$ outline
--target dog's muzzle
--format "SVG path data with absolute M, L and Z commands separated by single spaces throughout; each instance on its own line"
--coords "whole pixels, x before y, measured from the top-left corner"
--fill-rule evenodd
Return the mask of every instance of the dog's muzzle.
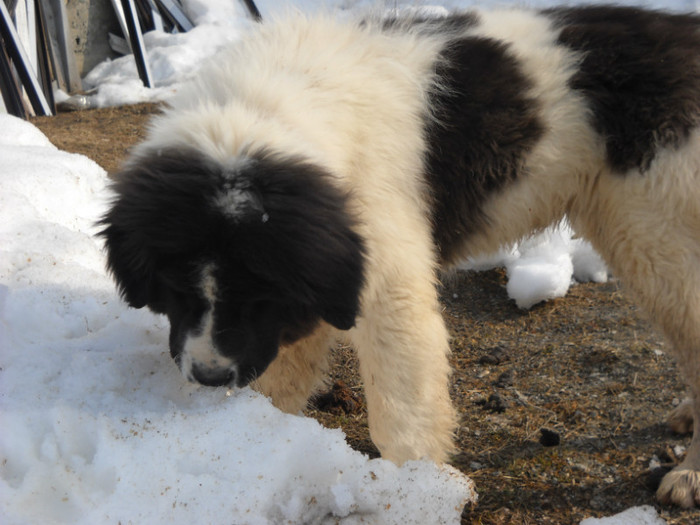
M 210 368 L 196 363 L 192 363 L 189 373 L 186 373 L 188 380 L 199 383 L 206 386 L 216 387 L 233 385 L 236 380 L 236 371 L 230 368 Z

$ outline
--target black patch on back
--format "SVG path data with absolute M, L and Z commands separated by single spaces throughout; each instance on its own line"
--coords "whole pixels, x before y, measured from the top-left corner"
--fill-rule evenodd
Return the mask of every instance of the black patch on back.
M 483 211 L 483 206 L 489 195 L 499 191 L 522 174 L 525 155 L 543 134 L 543 127 L 537 116 L 538 103 L 527 95 L 530 83 L 521 71 L 515 57 L 510 54 L 507 45 L 496 40 L 480 37 L 461 37 L 449 41 L 442 52 L 436 67 L 437 87 L 431 91 L 429 103 L 433 117 L 426 126 L 427 153 L 425 163 L 426 176 L 433 199 L 434 236 L 442 262 L 449 262 L 456 257 L 462 240 L 486 224 L 488 220 Z
M 659 148 L 680 146 L 687 139 L 692 129 L 700 124 L 700 17 L 694 15 L 672 14 L 627 7 L 597 6 L 545 10 L 561 30 L 558 42 L 584 55 L 579 70 L 571 79 L 571 87 L 582 92 L 588 100 L 593 111 L 592 125 L 605 138 L 607 160 L 616 171 L 623 173 L 632 169 L 647 170 Z

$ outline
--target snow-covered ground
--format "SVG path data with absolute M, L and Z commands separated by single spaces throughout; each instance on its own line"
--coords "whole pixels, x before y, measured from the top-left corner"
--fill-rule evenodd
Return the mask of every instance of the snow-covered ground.
M 347 447 L 342 431 L 325 429 L 312 419 L 282 414 L 250 389 L 230 392 L 185 384 L 168 354 L 168 320 L 141 310 L 129 310 L 119 299 L 104 269 L 104 258 L 93 224 L 106 207 L 106 173 L 89 159 L 57 150 L 34 126 L 12 117 L 0 116 L 0 330 L 0 524 L 77 523 L 251 523 L 457 523 L 463 504 L 476 498 L 470 479 L 455 470 L 425 461 L 408 463 L 401 468 L 382 460 L 371 460 Z M 142 88 L 130 57 L 100 64 L 86 79 L 98 88 L 91 101 L 98 106 L 166 99 L 215 50 L 242 35 L 249 24 L 239 3 L 232 0 L 185 0 L 197 27 L 186 35 L 146 34 L 154 90 Z M 523 307 L 566 293 L 572 278 L 604 280 L 608 274 L 596 255 L 564 226 L 469 265 L 479 268 L 505 263 L 509 272 L 508 293 Z M 377 4 L 361 0 L 304 0 L 289 3 L 303 10 L 334 9 L 343 17 Z M 617 517 L 586 521 L 587 525 L 663 523 L 651 507 L 639 507 Z M 697 9 L 694 0 L 640 2 L 682 10 Z M 257 0 L 265 17 L 284 8 L 284 1 Z M 430 3 L 448 7 L 495 4 L 491 2 L 446 1 Z M 386 6 L 421 4 L 391 1 Z M 544 1 L 530 1 L 528 5 L 552 5 Z

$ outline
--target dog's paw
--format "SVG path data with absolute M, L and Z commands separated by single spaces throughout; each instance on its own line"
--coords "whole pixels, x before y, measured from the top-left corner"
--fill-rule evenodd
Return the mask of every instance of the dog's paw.
M 686 398 L 683 402 L 670 413 L 667 420 L 667 424 L 672 431 L 679 434 L 690 434 L 693 430 L 693 411 L 694 407 L 692 399 Z
M 665 475 L 657 491 L 656 496 L 659 502 L 666 504 L 674 504 L 684 508 L 691 508 L 695 506 L 700 506 L 700 471 L 690 470 L 682 467 L 678 467 Z

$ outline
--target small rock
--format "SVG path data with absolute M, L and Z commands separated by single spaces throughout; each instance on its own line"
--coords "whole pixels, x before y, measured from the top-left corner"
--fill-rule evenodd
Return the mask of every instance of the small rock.
M 580 472 L 588 473 L 590 472 L 590 468 L 586 465 L 582 463 L 571 463 L 571 469 Z
M 493 348 L 489 350 L 487 354 L 483 355 L 478 361 L 479 364 L 486 365 L 497 365 L 501 363 L 510 359 L 509 355 L 505 349 L 499 346 Z
M 507 370 L 501 374 L 493 384 L 499 388 L 504 388 L 508 387 L 513 386 L 514 380 L 514 375 L 512 370 Z
M 539 441 L 541 445 L 545 447 L 549 447 L 558 446 L 561 440 L 560 435 L 556 432 L 549 429 L 543 428 L 539 430 L 541 434 Z
M 496 365 L 500 363 L 500 360 L 494 356 L 490 354 L 486 354 L 479 358 L 478 363 L 484 365 Z
M 481 401 L 480 403 L 483 407 L 483 409 L 491 412 L 498 413 L 503 413 L 508 406 L 507 402 L 502 396 L 497 393 L 493 393 L 486 401 Z
M 589 502 L 590 507 L 595 510 L 602 510 L 606 508 L 607 507 L 606 502 L 604 498 L 598 495 L 595 495 Z

